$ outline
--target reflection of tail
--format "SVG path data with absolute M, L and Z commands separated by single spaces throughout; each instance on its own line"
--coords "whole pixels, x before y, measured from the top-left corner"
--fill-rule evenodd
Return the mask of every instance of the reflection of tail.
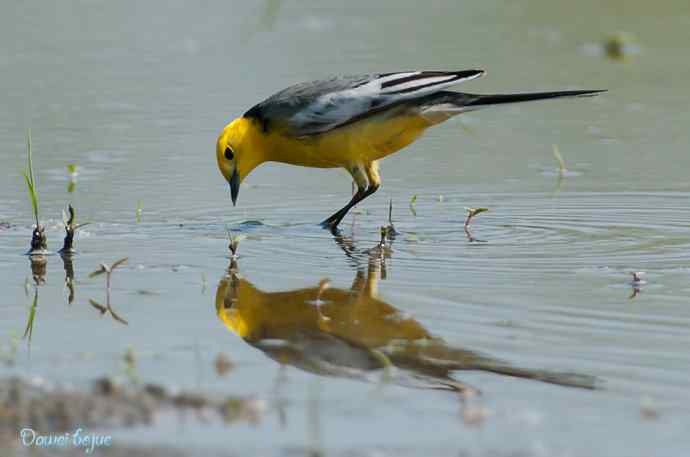
M 512 377 L 534 380 L 557 385 L 589 389 L 597 389 L 597 379 L 592 376 L 573 373 L 514 367 L 502 361 L 484 356 L 479 353 L 462 349 L 450 347 L 441 340 L 428 340 L 421 344 L 404 342 L 387 353 L 396 366 L 405 367 L 437 377 L 449 377 L 452 371 L 468 371 L 473 370 L 489 372 Z
M 508 376 L 539 381 L 547 383 L 593 390 L 597 388 L 596 378 L 593 376 L 580 374 L 569 372 L 559 372 L 536 369 L 526 369 L 514 367 L 507 365 L 490 363 L 485 364 L 481 363 L 475 368 L 485 371 Z

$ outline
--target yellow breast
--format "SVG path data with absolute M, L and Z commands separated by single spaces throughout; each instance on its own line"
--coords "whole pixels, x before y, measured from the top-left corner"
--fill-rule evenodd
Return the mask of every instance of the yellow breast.
M 262 142 L 267 160 L 302 166 L 323 168 L 346 167 L 355 163 L 367 163 L 380 159 L 401 149 L 416 140 L 431 124 L 420 116 L 406 115 L 393 117 L 387 116 L 374 116 L 325 133 L 303 138 L 296 138 L 288 136 L 279 130 L 266 135 Z

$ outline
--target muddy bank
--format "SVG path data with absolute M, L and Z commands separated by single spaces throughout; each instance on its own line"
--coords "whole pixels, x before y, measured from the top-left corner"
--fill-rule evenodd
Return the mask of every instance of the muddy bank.
M 27 456 L 36 457 L 65 457 L 89 455 L 97 455 L 101 457 L 197 457 L 199 454 L 193 451 L 187 451 L 171 448 L 160 447 L 150 448 L 143 448 L 119 446 L 114 446 L 110 448 L 102 448 L 87 455 L 84 451 L 71 448 L 69 449 L 32 449 L 20 446 L 9 449 L 8 457 L 23 457 Z M 233 457 L 239 454 L 225 453 L 215 453 L 212 451 L 202 454 L 209 457 Z
M 108 432 L 134 426 L 155 426 L 158 418 L 167 414 L 185 415 L 186 419 L 208 422 L 213 421 L 229 424 L 237 422 L 259 423 L 264 405 L 259 399 L 191 392 L 172 392 L 160 385 L 154 384 L 135 385 L 118 383 L 108 378 L 100 378 L 84 389 L 53 385 L 40 378 L 24 379 L 14 377 L 0 380 L 0 448 L 13 450 L 15 456 L 32 455 L 71 455 L 85 452 L 73 444 L 74 433 L 77 429 L 107 437 Z M 95 449 L 99 455 L 181 455 L 193 455 L 163 448 L 141 449 L 124 448 L 116 443 L 105 444 Z M 70 434 L 66 442 L 43 447 L 37 446 L 35 437 L 43 434 L 55 437 Z M 22 430 L 33 430 L 26 433 L 24 440 L 28 445 L 22 443 Z

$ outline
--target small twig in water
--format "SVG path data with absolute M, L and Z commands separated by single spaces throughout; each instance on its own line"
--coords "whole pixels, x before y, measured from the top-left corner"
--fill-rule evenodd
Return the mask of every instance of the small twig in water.
M 640 271 L 638 272 L 633 271 L 629 272 L 632 277 L 632 281 L 630 283 L 633 289 L 631 294 L 629 297 L 631 300 L 637 297 L 641 291 L 641 287 L 647 282 L 641 278 L 647 273 Z
M 107 310 L 115 320 L 125 325 L 129 325 L 127 321 L 116 314 L 112 308 L 110 299 L 111 295 L 111 279 L 113 271 L 120 266 L 127 262 L 128 258 L 123 258 L 118 260 L 111 265 L 110 266 L 104 263 L 101 263 L 98 269 L 89 274 L 89 278 L 93 278 L 102 274 L 106 274 L 106 305 L 104 306 L 91 298 L 88 302 L 102 313 L 103 315 Z
M 391 240 L 395 238 L 395 237 L 398 233 L 394 226 L 392 219 L 392 199 L 390 199 L 389 202 L 388 220 L 388 224 L 385 228 L 387 232 L 386 234 L 387 238 L 391 239 Z
M 641 271 L 639 272 L 631 271 L 630 274 L 632 277 L 632 283 L 635 283 L 640 284 L 645 282 L 642 278 L 646 273 Z
M 76 224 L 76 213 L 71 204 L 68 204 L 68 212 L 63 211 L 63 221 L 66 232 L 62 248 L 59 252 L 63 256 L 75 253 L 74 244 L 74 238 L 78 229 L 84 226 L 88 225 L 88 223 Z
M 228 247 L 231 253 L 231 257 L 234 259 L 238 258 L 237 251 L 239 247 L 239 243 L 247 237 L 241 234 L 239 235 L 232 235 L 229 230 L 226 229 L 227 234 L 229 242 L 229 246 Z
M 470 242 L 483 242 L 482 240 L 478 240 L 472 235 L 469 229 L 469 225 L 472 219 L 479 214 L 483 213 L 488 211 L 488 208 L 466 208 L 468 214 L 464 223 L 464 230 L 467 237 Z
M 383 226 L 380 229 L 380 240 L 378 246 L 378 247 L 382 249 L 386 247 L 387 242 L 389 235 L 389 227 Z

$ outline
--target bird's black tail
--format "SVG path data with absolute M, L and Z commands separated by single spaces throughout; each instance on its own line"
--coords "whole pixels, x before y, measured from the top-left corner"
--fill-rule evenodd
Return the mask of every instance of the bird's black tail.
M 463 93 L 461 99 L 461 103 L 463 107 L 474 106 L 495 105 L 499 104 L 514 103 L 565 97 L 576 97 L 593 96 L 606 90 L 577 90 L 575 91 L 565 91 L 543 92 L 530 93 L 508 94 L 487 94 L 489 95 Z

